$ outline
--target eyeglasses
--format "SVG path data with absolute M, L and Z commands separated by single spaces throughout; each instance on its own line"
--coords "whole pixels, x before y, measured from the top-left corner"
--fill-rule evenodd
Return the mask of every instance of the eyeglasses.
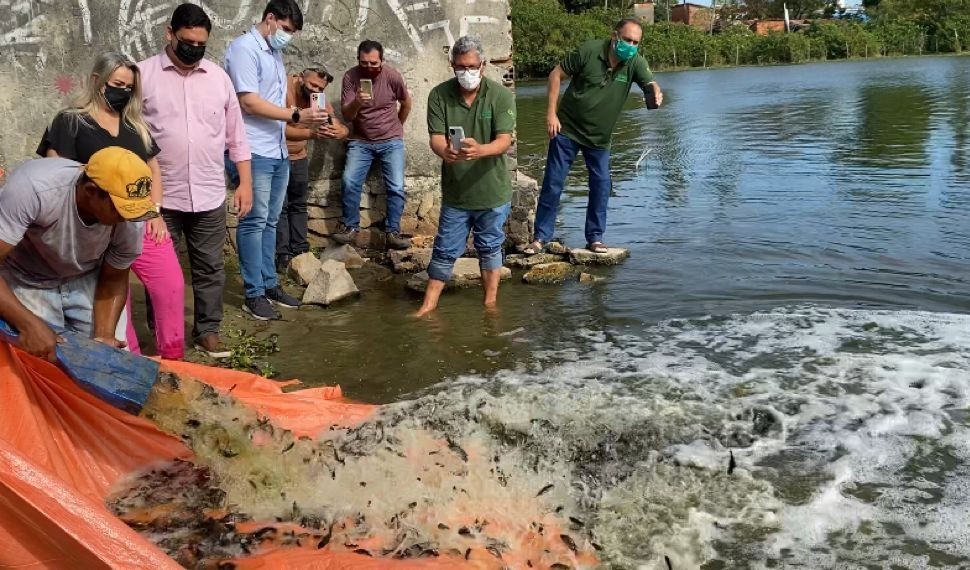
M 452 68 L 456 71 L 467 71 L 479 69 L 483 66 L 481 63 L 477 65 L 467 65 L 463 66 L 459 65 L 452 65 Z

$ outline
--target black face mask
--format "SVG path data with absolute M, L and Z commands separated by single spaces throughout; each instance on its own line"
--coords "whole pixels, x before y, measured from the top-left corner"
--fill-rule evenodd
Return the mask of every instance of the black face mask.
M 197 46 L 191 45 L 181 40 L 177 39 L 177 44 L 174 50 L 175 54 L 182 63 L 189 66 L 195 65 L 197 63 L 204 57 L 206 46 Z
M 105 85 L 104 97 L 109 106 L 116 112 L 121 113 L 125 108 L 132 96 L 132 90 L 129 88 L 121 88 L 110 85 Z

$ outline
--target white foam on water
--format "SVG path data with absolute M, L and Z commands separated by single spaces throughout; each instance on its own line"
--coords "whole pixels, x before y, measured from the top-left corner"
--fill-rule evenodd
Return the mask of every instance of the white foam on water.
M 229 465 L 235 459 L 214 458 L 213 471 L 232 483 L 229 497 L 261 516 L 280 516 L 295 499 L 306 512 L 367 514 L 367 521 L 381 521 L 415 502 L 422 516 L 409 518 L 417 533 L 442 545 L 461 544 L 436 532 L 436 520 L 454 513 L 473 519 L 462 494 L 450 490 L 464 484 L 480 510 L 485 505 L 523 504 L 523 526 L 505 525 L 511 534 L 531 521 L 576 518 L 598 555 L 611 568 L 697 568 L 713 560 L 720 568 L 970 568 L 970 416 L 954 419 L 970 406 L 970 315 L 857 311 L 806 306 L 730 317 L 666 321 L 635 335 L 583 330 L 578 343 L 582 347 L 538 353 L 538 361 L 485 377 L 467 374 L 413 399 L 386 407 L 381 417 L 397 443 L 346 459 L 338 466 L 305 472 L 300 442 L 281 462 L 277 456 L 259 474 L 282 481 L 259 484 L 286 494 L 263 498 L 248 480 L 254 475 Z M 446 467 L 428 469 L 396 453 L 403 448 L 429 455 L 447 438 L 470 452 L 468 461 L 450 458 Z M 504 475 L 485 474 L 499 461 Z M 537 490 L 553 485 L 537 500 Z M 493 521 L 507 515 L 488 512 Z
M 725 467 L 725 447 L 733 447 L 739 468 L 757 481 L 770 482 L 771 493 L 750 490 L 749 507 L 762 514 L 777 511 L 777 519 L 764 515 L 762 529 L 768 533 L 743 547 L 745 568 L 775 560 L 792 567 L 882 567 L 894 563 L 906 568 L 970 567 L 970 429 L 953 421 L 951 411 L 970 408 L 970 316 L 906 311 L 857 311 L 806 306 L 736 317 L 664 322 L 635 336 L 587 332 L 589 352 L 568 351 L 559 362 L 535 374 L 509 373 L 494 378 L 499 393 L 511 394 L 510 386 L 544 385 L 560 391 L 581 386 L 589 393 L 575 399 L 575 406 L 553 414 L 564 438 L 574 437 L 587 402 L 605 399 L 618 419 L 645 409 L 669 444 L 656 450 L 693 471 L 675 470 L 662 475 L 682 482 L 658 493 L 669 503 L 694 492 L 684 474 L 715 473 Z M 723 548 L 724 534 L 710 529 L 734 524 L 724 507 L 736 504 L 733 497 L 723 497 L 700 509 L 683 509 L 675 515 L 636 508 L 637 500 L 658 499 L 656 478 L 646 481 L 639 470 L 605 491 L 600 506 L 608 505 L 617 518 L 596 528 L 599 533 L 623 535 L 610 554 L 625 567 L 655 567 L 663 553 L 689 567 L 715 557 L 730 562 L 730 548 Z M 777 425 L 745 442 L 745 432 L 732 439 L 733 423 L 751 424 L 744 411 L 760 410 L 779 414 Z M 713 432 L 709 438 L 683 440 L 701 423 Z M 664 529 L 649 518 L 680 517 Z M 939 466 L 939 448 L 957 459 Z M 545 353 L 548 362 L 556 362 L 556 353 Z M 787 459 L 796 451 L 802 461 Z

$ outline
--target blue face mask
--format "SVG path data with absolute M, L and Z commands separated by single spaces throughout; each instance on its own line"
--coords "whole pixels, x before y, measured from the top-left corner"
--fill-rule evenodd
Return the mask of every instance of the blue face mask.
M 292 39 L 292 35 L 277 25 L 277 30 L 267 38 L 270 47 L 276 50 L 281 50 L 287 46 Z
M 617 57 L 620 61 L 624 62 L 632 58 L 637 54 L 638 48 L 635 46 L 621 39 L 616 40 L 614 50 Z

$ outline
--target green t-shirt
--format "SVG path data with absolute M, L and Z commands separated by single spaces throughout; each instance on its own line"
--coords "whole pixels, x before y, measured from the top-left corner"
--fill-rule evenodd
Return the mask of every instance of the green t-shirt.
M 472 138 L 481 144 L 491 143 L 499 133 L 512 133 L 515 128 L 515 104 L 512 92 L 497 82 L 483 77 L 478 95 L 470 107 L 463 101 L 457 79 L 453 78 L 436 86 L 429 95 L 427 115 L 428 130 L 430 134 L 443 134 L 447 137 L 449 127 L 462 127 L 466 138 Z M 505 155 L 448 164 L 443 162 L 441 171 L 443 203 L 453 207 L 470 210 L 491 209 L 510 202 L 512 193 L 511 179 Z
M 615 69 L 611 69 L 608 56 L 611 45 L 611 40 L 592 40 L 582 43 L 576 50 L 565 57 L 560 66 L 571 78 L 569 85 L 559 102 L 558 115 L 562 128 L 562 134 L 583 146 L 601 149 L 609 148 L 613 129 L 630 92 L 632 83 L 637 83 L 644 91 L 654 78 L 645 59 L 638 54 Z

